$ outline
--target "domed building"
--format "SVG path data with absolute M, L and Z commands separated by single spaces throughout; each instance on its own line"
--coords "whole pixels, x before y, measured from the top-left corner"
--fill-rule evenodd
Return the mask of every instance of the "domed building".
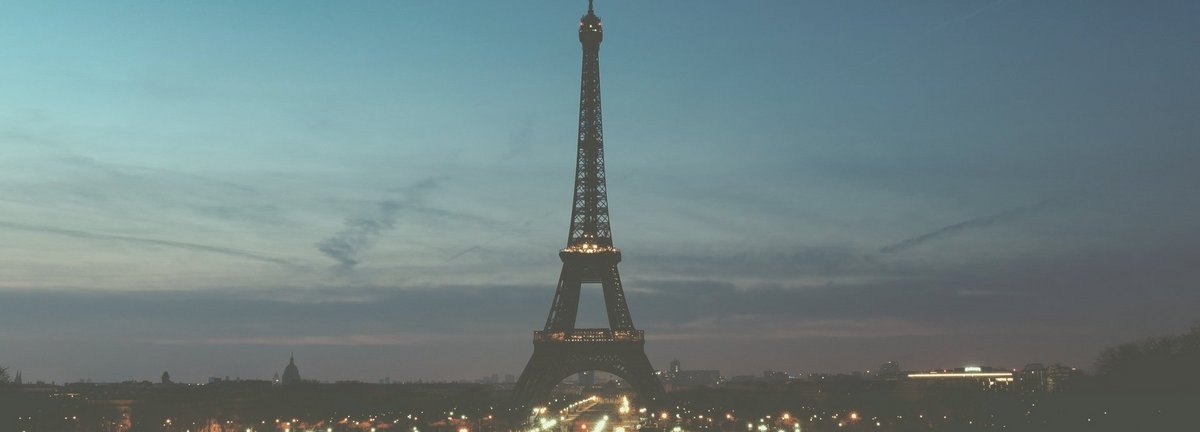
M 301 384 L 301 377 L 297 367 L 294 361 L 294 353 L 290 359 L 289 363 L 285 369 L 280 382 L 284 385 Z

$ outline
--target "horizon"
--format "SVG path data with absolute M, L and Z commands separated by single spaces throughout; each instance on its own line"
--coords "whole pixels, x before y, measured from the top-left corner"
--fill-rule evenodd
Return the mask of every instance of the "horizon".
M 179 385 L 202 385 L 227 382 L 277 382 L 284 368 L 280 367 L 272 376 L 259 377 L 255 376 L 212 375 L 196 380 L 180 380 L 168 370 L 159 373 L 156 379 L 146 378 L 129 378 L 111 381 L 97 381 L 87 377 L 62 382 L 32 378 L 28 380 L 21 374 L 22 370 L 9 370 L 10 376 L 21 376 L 22 385 L 51 385 L 62 386 L 78 384 L 94 384 L 98 385 L 140 383 L 159 383 L 162 373 L 167 373 L 170 378 L 170 384 Z M 430 384 L 512 385 L 516 381 L 507 381 L 508 378 L 516 379 L 520 373 L 500 371 L 480 376 L 438 380 L 417 378 L 401 380 L 394 379 L 390 376 L 381 376 L 374 379 L 343 379 L 335 377 L 313 378 L 301 373 L 303 381 L 316 384 L 368 384 L 391 385 Z M 779 372 L 788 374 L 789 379 L 804 380 L 814 377 L 832 376 L 861 377 L 867 378 L 878 375 L 878 369 L 870 370 L 826 371 L 804 371 L 767 370 L 756 373 L 732 374 L 720 373 L 721 377 L 726 383 L 735 378 L 749 377 L 758 380 L 766 379 L 766 373 Z M 1019 367 L 1013 368 L 997 367 L 993 365 L 967 364 L 947 367 L 906 369 L 901 366 L 900 373 L 921 373 L 969 369 L 974 367 L 988 370 L 1016 372 L 1027 366 L 1035 364 L 1047 366 L 1039 362 L 1031 362 Z M 621 380 L 619 376 L 597 371 L 597 376 L 605 376 L 607 380 Z M 1054 363 L 1048 365 L 1064 366 L 1087 373 L 1087 369 Z M 563 381 L 573 382 L 578 377 L 573 375 Z M 680 369 L 685 371 L 702 370 L 706 369 Z M 488 380 L 493 378 L 500 380 L 493 382 Z M 657 372 L 668 371 L 666 367 Z
M 0 19 L 0 138 L 0 243 L 0 364 L 22 372 L 26 382 L 154 380 L 164 369 L 179 381 L 202 382 L 209 376 L 271 377 L 294 351 L 304 377 L 322 380 L 454 380 L 520 373 L 551 301 L 568 223 L 579 97 L 580 45 L 575 32 L 585 2 L 334 4 L 330 3 L 110 4 L 80 2 L 14 4 Z M 646 353 L 656 370 L 677 358 L 689 369 L 717 369 L 724 375 L 866 371 L 896 359 L 905 370 L 1060 363 L 1089 371 L 1103 348 L 1144 338 L 1183 333 L 1198 322 L 1200 258 L 1193 245 L 1200 230 L 1200 146 L 1197 5 L 1182 0 L 1140 5 L 1114 1 L 1045 4 L 1018 0 L 940 1 L 916 4 L 796 3 L 599 2 L 606 33 L 600 52 L 612 231 L 634 322 L 646 332 Z M 583 291 L 580 327 L 605 322 L 599 290 Z

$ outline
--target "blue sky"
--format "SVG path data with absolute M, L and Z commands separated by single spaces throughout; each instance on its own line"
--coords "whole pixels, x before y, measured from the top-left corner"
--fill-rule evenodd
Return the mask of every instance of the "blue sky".
M 305 374 L 320 379 L 450 379 L 519 372 L 550 303 L 569 215 L 580 55 L 574 31 L 585 2 L 63 2 L 8 2 L 0 8 L 0 318 L 0 362 L 43 380 L 154 378 L 165 368 L 182 381 L 218 376 L 270 377 L 294 350 Z M 1100 348 L 1130 339 L 1181 331 L 1196 321 L 1200 183 L 1200 87 L 1196 83 L 1199 5 L 1190 1 L 932 1 L 836 2 L 599 1 L 606 30 L 601 58 L 609 186 L 614 234 L 636 324 L 648 331 L 650 360 L 660 367 L 676 356 L 690 366 L 734 373 L 868 369 L 893 358 L 914 369 L 984 362 L 1013 368 L 1036 360 L 1088 366 Z M 584 299 L 583 324 L 601 322 L 598 293 Z

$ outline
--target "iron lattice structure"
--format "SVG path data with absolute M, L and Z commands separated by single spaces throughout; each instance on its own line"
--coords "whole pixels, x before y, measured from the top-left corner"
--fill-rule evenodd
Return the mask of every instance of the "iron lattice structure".
M 576 167 L 571 220 L 567 245 L 559 254 L 563 264 L 554 299 L 544 329 L 534 333 L 534 352 L 516 385 L 516 402 L 525 406 L 545 401 L 559 382 L 571 375 L 583 371 L 600 370 L 620 377 L 644 397 L 655 400 L 663 391 L 644 350 L 644 333 L 634 327 L 620 280 L 617 266 L 622 254 L 613 245 L 609 215 L 605 175 L 599 65 L 599 49 L 603 36 L 602 24 L 589 2 L 588 13 L 580 19 L 579 38 L 583 50 Z M 609 327 L 596 329 L 575 328 L 582 284 L 601 284 L 605 302 Z

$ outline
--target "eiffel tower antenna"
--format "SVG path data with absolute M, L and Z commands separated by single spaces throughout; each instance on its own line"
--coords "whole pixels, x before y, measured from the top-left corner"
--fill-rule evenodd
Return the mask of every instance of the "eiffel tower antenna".
M 599 48 L 603 38 L 602 23 L 589 1 L 589 11 L 580 20 L 578 36 L 582 46 L 582 66 L 576 161 L 571 220 L 566 247 L 558 253 L 563 264 L 552 305 L 543 330 L 534 332 L 534 352 L 516 385 L 515 402 L 527 405 L 546 401 L 555 386 L 566 377 L 583 371 L 598 370 L 616 375 L 628 383 L 643 397 L 653 400 L 662 394 L 662 388 L 644 351 L 645 334 L 634 326 L 621 283 L 617 265 L 621 260 L 621 252 L 613 244 L 609 215 L 605 172 L 599 65 Z M 609 326 L 605 328 L 575 328 L 581 292 L 583 284 L 600 284 L 603 292 Z

